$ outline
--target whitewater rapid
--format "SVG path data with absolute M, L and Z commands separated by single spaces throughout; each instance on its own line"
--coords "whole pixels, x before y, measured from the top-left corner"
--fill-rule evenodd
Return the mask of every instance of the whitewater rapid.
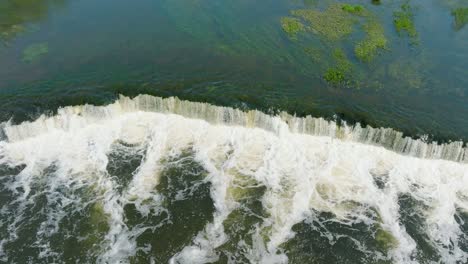
M 107 106 L 82 105 L 60 108 L 55 116 L 41 116 L 37 120 L 16 125 L 4 123 L 2 129 L 4 137 L 0 144 L 1 184 L 3 195 L 0 213 L 0 257 L 3 261 L 18 262 L 18 251 L 12 245 L 30 235 L 31 260 L 63 262 L 67 256 L 54 240 L 58 233 L 65 238 L 77 235 L 72 227 L 63 232 L 64 221 L 87 210 L 84 222 L 95 221 L 107 228 L 88 231 L 77 243 L 83 246 L 88 257 L 83 259 L 104 263 L 133 262 L 138 255 L 157 263 L 159 258 L 151 255 L 155 243 L 139 243 L 141 235 L 175 222 L 167 205 L 169 198 L 180 201 L 200 197 L 206 185 L 213 209 L 203 226 L 166 260 L 171 263 L 204 263 L 220 261 L 222 255 L 228 263 L 248 262 L 253 263 L 299 263 L 291 253 L 299 236 L 296 226 L 304 225 L 323 227 L 330 221 L 340 226 L 366 225 L 368 243 L 348 235 L 336 235 L 333 230 L 319 232 L 330 241 L 330 247 L 340 239 L 347 239 L 371 263 L 386 261 L 397 263 L 425 263 L 423 241 L 435 252 L 433 261 L 445 263 L 468 263 L 468 236 L 463 216 L 468 213 L 468 153 L 460 141 L 442 145 L 403 137 L 401 133 L 391 129 L 354 126 L 338 126 L 333 122 L 311 117 L 299 118 L 283 113 L 273 117 L 257 111 L 249 112 L 206 104 L 141 95 L 133 99 L 124 97 Z M 187 166 L 202 176 L 172 194 L 158 191 L 158 186 L 167 181 L 168 168 Z M 410 209 L 419 217 L 418 227 L 422 236 L 415 237 L 403 220 L 408 217 L 402 209 L 402 196 L 416 202 Z M 139 156 L 133 169 L 128 174 L 109 171 L 110 163 L 129 163 Z M 127 210 L 130 203 L 139 217 L 138 223 L 132 223 Z M 167 214 L 167 219 L 156 222 L 147 219 Z M 324 221 L 320 220 L 324 212 L 331 216 Z M 116 175 L 129 175 L 124 181 Z M 243 227 L 232 227 L 237 220 Z M 259 207 L 251 204 L 258 200 Z

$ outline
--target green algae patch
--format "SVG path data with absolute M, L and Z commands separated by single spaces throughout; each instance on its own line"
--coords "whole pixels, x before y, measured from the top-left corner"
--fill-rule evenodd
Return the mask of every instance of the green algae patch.
M 332 54 L 338 66 L 342 69 L 346 71 L 349 71 L 351 68 L 351 64 L 347 57 L 345 53 L 342 49 L 335 49 Z
M 381 250 L 384 253 L 388 252 L 389 250 L 397 248 L 399 244 L 399 242 L 395 236 L 389 231 L 383 228 L 382 225 L 383 221 L 379 211 L 375 208 L 371 208 L 371 215 L 372 215 L 375 222 L 373 223 L 373 227 L 375 231 L 374 237 L 376 244 L 377 248 Z
M 297 34 L 300 32 L 301 32 L 305 31 L 305 27 L 301 22 L 299 19 L 290 17 L 283 17 L 280 22 L 283 29 L 288 35 L 289 37 L 294 39 L 297 38 Z
M 398 247 L 398 241 L 390 232 L 385 230 L 380 227 L 376 231 L 375 235 L 375 239 L 377 243 L 377 246 L 382 250 L 387 252 L 388 251 L 397 247 Z
M 85 250 L 89 253 L 93 252 L 97 253 L 100 249 L 103 240 L 110 228 L 108 221 L 109 217 L 104 211 L 102 203 L 96 203 L 90 207 L 88 213 L 89 213 L 87 219 L 83 219 L 81 226 L 80 235 L 83 239 L 75 246 L 80 246 L 81 250 Z
M 227 189 L 227 198 L 237 204 L 242 205 L 234 208 L 223 222 L 224 231 L 229 238 L 223 245 L 217 248 L 220 256 L 220 263 L 228 263 L 227 259 L 235 259 L 240 263 L 250 263 L 241 252 L 250 250 L 254 244 L 254 239 L 252 234 L 263 229 L 260 228 L 264 219 L 268 217 L 268 212 L 263 208 L 262 199 L 266 192 L 267 188 L 259 182 L 249 176 L 244 174 L 235 168 L 227 170 L 228 174 L 233 176 L 232 181 Z
M 406 3 L 401 6 L 401 10 L 393 12 L 394 20 L 394 25 L 398 33 L 401 34 L 402 32 L 406 32 L 410 37 L 415 37 L 418 35 L 414 25 L 414 16 L 411 9 L 410 4 Z
M 345 75 L 343 71 L 338 68 L 334 67 L 336 68 L 330 68 L 325 72 L 324 77 L 325 80 L 330 83 L 335 84 L 343 83 L 346 79 L 345 80 Z
M 366 37 L 361 41 L 357 43 L 354 50 L 356 57 L 362 61 L 367 62 L 371 61 L 377 54 L 379 49 L 387 49 L 387 39 L 385 35 L 384 29 L 381 24 L 377 22 L 372 20 L 364 25 L 363 28 L 366 33 Z
M 95 196 L 98 195 L 86 187 L 83 193 L 78 194 L 77 199 L 85 203 L 92 202 L 84 207 L 66 206 L 69 207 L 62 212 L 67 213 L 60 221 L 58 228 L 58 232 L 51 234 L 47 243 L 52 252 L 60 252 L 60 255 L 64 261 L 60 262 L 81 263 L 96 263 L 96 259 L 103 251 L 107 243 L 106 235 L 110 229 L 109 222 L 109 216 L 105 211 L 103 207 L 102 201 L 89 201 L 87 196 L 91 194 Z
M 356 56 L 360 61 L 367 62 L 371 61 L 378 53 L 379 49 L 387 49 L 387 40 L 384 29 L 376 16 L 361 5 L 341 4 L 332 4 L 326 10 L 310 9 L 304 9 L 294 10 L 290 13 L 295 17 L 307 22 L 306 28 L 293 27 L 291 31 L 288 26 L 283 26 L 283 30 L 294 35 L 297 30 L 308 30 L 318 35 L 322 38 L 330 42 L 340 41 L 353 33 L 356 24 L 360 24 L 365 34 L 364 38 L 356 43 L 354 51 Z M 329 69 L 325 75 L 327 80 L 336 80 L 344 78 L 342 74 L 335 69 Z M 288 20 L 284 22 L 282 17 L 282 24 L 287 24 Z M 301 21 L 292 21 L 289 23 L 295 23 Z
M 265 236 L 263 236 L 264 241 L 267 242 L 270 236 L 268 228 L 262 228 L 262 223 L 268 216 L 268 214 L 263 207 L 261 197 L 265 194 L 266 188 L 265 186 L 257 186 L 255 187 L 246 187 L 247 191 L 240 191 L 244 194 L 239 201 L 242 206 L 235 208 L 223 222 L 224 232 L 229 236 L 229 240 L 221 246 L 216 249 L 220 254 L 220 263 L 227 263 L 230 258 L 229 256 L 234 257 L 239 263 L 249 263 L 248 259 L 245 258 L 245 255 L 239 252 L 250 250 L 255 242 L 252 234 L 259 232 L 261 233 L 266 232 Z
M 326 63 L 326 58 L 325 58 L 323 50 L 321 48 L 314 46 L 311 46 L 304 48 L 304 52 L 308 55 L 309 58 L 316 63 L 320 63 L 321 64 Z
M 89 223 L 94 226 L 97 231 L 102 234 L 107 233 L 109 229 L 108 220 L 109 217 L 104 211 L 103 205 L 100 203 L 96 203 L 90 208 L 89 215 Z
M 292 10 L 289 17 L 280 18 L 283 29 L 292 39 L 296 36 L 298 32 L 303 32 L 304 40 L 309 39 L 316 43 L 302 49 L 309 59 L 314 62 L 322 79 L 332 86 L 347 87 L 358 87 L 362 86 L 359 80 L 369 78 L 359 76 L 360 70 L 359 64 L 371 62 L 383 50 L 388 50 L 388 40 L 383 26 L 378 16 L 364 6 L 364 5 L 341 3 L 331 3 L 323 9 L 318 7 L 307 7 L 303 9 Z M 351 54 L 338 47 L 348 47 L 350 43 L 352 45 Z M 352 62 L 347 56 L 352 56 Z
M 341 9 L 349 13 L 356 14 L 362 14 L 364 11 L 365 10 L 363 6 L 359 5 L 343 4 Z
M 345 84 L 348 82 L 352 67 L 351 63 L 342 49 L 334 49 L 332 56 L 335 62 L 335 66 L 328 68 L 324 74 L 323 78 L 328 82 L 335 85 L 340 84 Z
M 38 60 L 38 59 L 49 52 L 48 44 L 44 42 L 45 43 L 39 43 L 33 44 L 25 48 L 23 51 L 22 61 L 27 63 L 31 63 Z
M 457 8 L 453 10 L 452 11 L 451 13 L 454 18 L 454 25 L 456 30 L 460 30 L 462 28 L 467 24 L 468 24 L 468 7 L 464 7 L 466 8 Z
M 339 40 L 349 35 L 353 32 L 353 25 L 358 21 L 346 11 L 342 10 L 342 5 L 338 4 L 334 4 L 329 7 L 323 11 L 308 9 L 303 9 L 291 11 L 292 15 L 298 17 L 307 21 L 310 25 L 309 27 L 311 31 L 324 37 L 330 40 Z

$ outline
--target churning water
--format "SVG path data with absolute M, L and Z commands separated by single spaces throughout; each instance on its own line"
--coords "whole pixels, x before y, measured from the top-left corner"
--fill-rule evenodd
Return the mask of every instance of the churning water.
M 467 263 L 468 256 L 468 153 L 461 143 L 442 145 L 406 138 L 392 129 L 377 129 L 343 125 L 311 117 L 298 118 L 284 114 L 270 116 L 257 111 L 248 112 L 206 104 L 141 95 L 133 99 L 122 97 L 114 103 L 106 106 L 83 105 L 59 109 L 55 116 L 41 116 L 37 120 L 16 125 L 3 122 L 0 146 L 0 261 L 12 263 L 65 262 L 133 263 L 138 262 L 165 263 L 400 263 Z

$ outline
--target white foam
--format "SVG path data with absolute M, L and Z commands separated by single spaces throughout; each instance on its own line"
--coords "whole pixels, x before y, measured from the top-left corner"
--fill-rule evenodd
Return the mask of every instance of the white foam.
M 468 193 L 468 166 L 464 148 L 458 143 L 440 145 L 404 138 L 393 130 L 352 127 L 337 127 L 335 123 L 309 117 L 301 119 L 284 114 L 274 117 L 255 111 L 245 113 L 238 110 L 182 101 L 173 98 L 165 99 L 141 95 L 134 99 L 123 97 L 109 106 L 80 106 L 63 108 L 53 117 L 42 116 L 38 120 L 17 125 L 5 125 L 4 131 L 8 141 L 0 142 L 0 163 L 13 165 L 24 164 L 25 168 L 15 179 L 11 188 L 23 187 L 17 202 L 24 205 L 32 199 L 30 192 L 33 179 L 40 177 L 43 170 L 54 163 L 57 168 L 54 178 L 48 180 L 50 194 L 59 187 L 73 188 L 71 184 L 77 182 L 94 187 L 108 219 L 110 228 L 102 247 L 99 262 L 125 262 L 137 251 L 135 239 L 143 230 L 129 228 L 125 223 L 123 205 L 132 202 L 142 214 L 148 213 L 148 199 L 151 206 L 158 206 L 158 195 L 155 188 L 159 183 L 159 174 L 164 166 L 161 162 L 165 157 L 190 147 L 194 151 L 195 159 L 209 172 L 206 180 L 211 183 L 211 194 L 215 209 L 213 220 L 181 251 L 172 258 L 173 263 L 205 263 L 218 259 L 218 248 L 229 239 L 222 223 L 239 204 L 229 193 L 239 173 L 266 187 L 262 203 L 268 215 L 253 235 L 253 245 L 246 257 L 255 263 L 286 263 L 288 258 L 278 248 L 293 236 L 292 227 L 310 217 L 312 210 L 332 212 L 338 221 L 348 221 L 350 215 L 365 218 L 364 214 L 344 205 L 350 201 L 376 209 L 381 219 L 381 226 L 398 240 L 398 245 L 389 252 L 396 263 L 411 263 L 416 244 L 399 221 L 398 194 L 407 193 L 426 204 L 429 209 L 425 212 L 427 233 L 441 255 L 443 262 L 468 261 L 468 254 L 458 246 L 461 230 L 454 217 L 457 208 L 468 209 L 468 201 L 463 194 Z M 106 173 L 107 157 L 113 143 L 119 141 L 147 145 L 145 157 L 128 187 L 119 194 L 116 190 L 116 182 Z M 47 222 L 56 227 L 64 211 L 59 207 Z M 375 175 L 385 178 L 386 183 L 383 189 L 378 188 L 374 180 Z M 65 196 L 55 198 L 64 201 L 70 197 Z M 379 144 L 407 155 L 388 150 Z M 9 223 L 14 231 L 17 222 Z M 16 239 L 12 230 L 10 240 Z M 437 158 L 451 159 L 457 162 Z
M 357 124 L 351 127 L 345 123 L 339 127 L 335 122 L 309 116 L 302 118 L 296 117 L 283 112 L 276 116 L 271 116 L 255 110 L 244 112 L 240 110 L 227 107 L 214 106 L 209 104 L 185 101 L 173 97 L 165 99 L 146 95 L 140 95 L 132 99 L 122 96 L 114 103 L 104 107 L 97 107 L 90 105 L 71 106 L 59 109 L 57 115 L 50 117 L 44 115 L 32 122 L 24 122 L 19 125 L 12 125 L 8 122 L 3 123 L 0 127 L 9 141 L 15 141 L 38 135 L 42 133 L 50 133 L 57 129 L 70 131 L 87 124 L 99 122 L 119 115 L 123 113 L 142 111 L 149 112 L 172 113 L 191 118 L 199 118 L 214 124 L 237 125 L 248 127 L 256 127 L 277 133 L 286 127 L 291 132 L 332 137 L 347 141 L 354 141 L 369 144 L 376 144 L 403 154 L 424 158 L 453 160 L 468 163 L 468 150 L 460 140 L 449 143 L 441 144 L 434 142 L 425 142 L 424 137 L 420 139 L 405 138 L 402 133 L 389 128 L 373 128 L 368 126 L 364 128 Z

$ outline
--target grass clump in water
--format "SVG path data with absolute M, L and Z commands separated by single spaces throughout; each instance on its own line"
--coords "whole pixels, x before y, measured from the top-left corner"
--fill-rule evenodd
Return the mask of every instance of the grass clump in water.
M 457 8 L 453 10 L 452 11 L 451 13 L 454 18 L 454 25 L 456 30 L 460 30 L 462 28 L 467 24 L 468 24 L 468 7 L 464 8 Z
M 328 82 L 333 84 L 337 84 L 342 83 L 345 81 L 345 75 L 343 71 L 342 71 L 338 68 L 329 68 L 324 75 L 324 79 Z
M 359 14 L 363 13 L 364 9 L 364 7 L 360 5 L 343 4 L 341 9 L 349 13 L 355 14 Z
M 296 38 L 298 33 L 301 32 L 305 31 L 305 26 L 298 20 L 300 19 L 289 17 L 283 17 L 280 22 L 283 29 L 288 35 L 290 37 L 294 39 Z
M 354 45 L 354 52 L 357 59 L 362 62 L 371 62 L 378 54 L 380 49 L 387 49 L 387 45 L 388 41 L 385 35 L 385 31 L 378 17 L 364 6 L 341 3 L 335 3 L 328 5 L 327 9 L 311 8 L 299 9 L 291 11 L 291 18 L 303 26 L 296 30 L 297 27 L 292 27 L 292 31 L 287 25 L 289 21 L 282 18 L 283 31 L 291 32 L 293 36 L 299 31 L 309 32 L 315 34 L 319 39 L 320 47 L 308 47 L 304 49 L 305 53 L 317 64 L 320 69 L 321 77 L 330 84 L 349 87 L 359 83 L 351 78 L 357 78 L 358 68 L 354 69 L 353 64 L 348 59 L 345 53 L 340 49 L 333 50 L 333 47 L 342 46 L 338 43 L 349 41 L 356 27 L 360 28 L 365 32 L 356 36 L 361 38 Z
M 346 11 L 344 11 L 341 4 L 334 4 L 329 7 L 323 11 L 308 9 L 304 9 L 296 10 L 292 11 L 292 15 L 303 19 L 310 24 L 310 30 L 330 40 L 339 40 L 353 32 L 353 26 L 357 21 Z
M 394 15 L 394 24 L 396 29 L 398 33 L 400 33 L 405 30 L 410 37 L 415 37 L 417 36 L 417 32 L 414 25 L 414 16 L 411 9 L 410 4 L 406 3 L 401 6 L 401 10 L 399 11 L 395 11 L 393 15 Z
M 331 84 L 337 85 L 338 84 L 346 84 L 348 79 L 348 75 L 350 74 L 351 70 L 351 66 L 352 66 L 346 55 L 342 49 L 335 49 L 332 55 L 335 61 L 335 66 L 327 69 L 323 77 L 325 80 Z
M 376 55 L 379 49 L 385 49 L 387 45 L 387 40 L 383 27 L 375 16 L 361 5 L 341 4 L 331 4 L 326 10 L 322 11 L 314 9 L 302 9 L 292 11 L 292 15 L 308 22 L 308 25 L 304 28 L 313 32 L 330 41 L 339 41 L 352 33 L 354 29 L 355 24 L 359 23 L 363 23 L 363 29 L 366 34 L 363 40 L 359 41 L 355 47 L 355 53 L 358 59 L 365 62 L 371 61 Z M 328 80 L 337 79 L 341 79 L 342 75 L 335 71 L 330 70 L 326 76 Z
M 38 59 L 49 52 L 48 44 L 44 42 L 45 43 L 39 43 L 33 44 L 29 46 L 23 50 L 23 54 L 22 61 L 25 62 L 30 63 L 38 60 Z
M 384 28 L 380 24 L 375 21 L 371 20 L 363 26 L 364 30 L 366 33 L 366 37 L 361 41 L 357 43 L 354 50 L 356 57 L 362 61 L 368 62 L 372 60 L 376 55 L 379 49 L 385 49 L 387 46 L 387 39 L 384 32 Z

